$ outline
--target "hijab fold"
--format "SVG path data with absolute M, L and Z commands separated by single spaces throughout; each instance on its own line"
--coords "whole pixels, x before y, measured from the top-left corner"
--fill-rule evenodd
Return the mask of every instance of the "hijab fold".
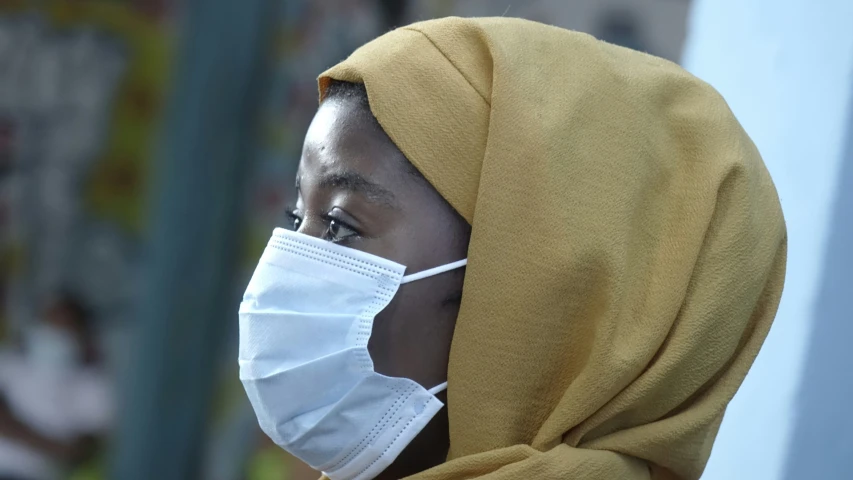
M 380 36 L 319 77 L 321 98 L 331 79 L 365 84 L 374 115 L 397 146 L 473 228 L 464 291 L 450 356 L 448 400 L 451 446 L 447 463 L 411 477 L 422 480 L 571 478 L 584 479 L 695 479 L 701 476 L 726 407 L 743 380 L 770 328 L 782 291 L 786 254 L 786 231 L 776 191 L 757 150 L 714 89 L 665 60 L 601 42 L 586 35 L 523 20 L 504 18 L 448 18 L 415 24 Z

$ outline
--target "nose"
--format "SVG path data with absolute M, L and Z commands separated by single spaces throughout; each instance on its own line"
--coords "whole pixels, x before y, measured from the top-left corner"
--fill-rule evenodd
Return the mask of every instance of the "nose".
M 325 235 L 327 227 L 326 222 L 324 219 L 312 214 L 306 213 L 296 232 L 317 238 L 323 238 Z

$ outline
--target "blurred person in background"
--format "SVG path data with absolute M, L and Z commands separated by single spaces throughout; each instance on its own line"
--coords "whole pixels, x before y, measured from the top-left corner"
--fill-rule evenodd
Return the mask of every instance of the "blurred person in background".
M 0 480 L 35 480 L 64 478 L 71 469 L 91 459 L 97 451 L 99 441 L 112 422 L 114 404 L 112 388 L 104 371 L 91 316 L 83 303 L 72 294 L 61 293 L 48 302 L 38 323 L 29 327 L 17 341 L 0 351 Z
M 448 19 L 419 23 L 383 35 L 319 77 L 321 103 L 306 136 L 296 181 L 298 196 L 288 228 L 275 231 L 246 290 L 240 309 L 240 377 L 263 430 L 275 443 L 332 479 L 557 479 L 697 479 L 701 476 L 727 405 L 745 377 L 772 323 L 783 287 L 787 233 L 775 188 L 756 149 L 716 91 L 674 64 L 569 31 L 517 19 Z

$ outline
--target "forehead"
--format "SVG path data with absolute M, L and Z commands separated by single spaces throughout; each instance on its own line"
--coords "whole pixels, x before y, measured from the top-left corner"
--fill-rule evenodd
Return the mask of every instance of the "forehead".
M 307 132 L 297 178 L 302 185 L 317 181 L 324 177 L 352 172 L 361 176 L 388 189 L 400 188 L 400 184 L 404 181 L 403 175 L 405 158 L 364 109 L 354 101 L 343 99 L 330 99 L 323 103 L 318 110 Z

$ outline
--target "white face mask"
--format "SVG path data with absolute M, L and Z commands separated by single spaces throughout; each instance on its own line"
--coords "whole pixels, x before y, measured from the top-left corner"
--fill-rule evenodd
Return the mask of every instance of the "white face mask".
M 385 259 L 309 236 L 281 229 L 276 229 L 246 290 L 239 312 L 239 355 L 240 377 L 263 431 L 278 445 L 333 480 L 372 479 L 388 466 L 444 405 L 434 395 L 447 387 L 445 383 L 428 390 L 410 379 L 388 377 L 375 372 L 367 347 L 375 316 L 389 304 L 401 284 L 463 267 L 465 260 L 404 277 L 405 267 Z

